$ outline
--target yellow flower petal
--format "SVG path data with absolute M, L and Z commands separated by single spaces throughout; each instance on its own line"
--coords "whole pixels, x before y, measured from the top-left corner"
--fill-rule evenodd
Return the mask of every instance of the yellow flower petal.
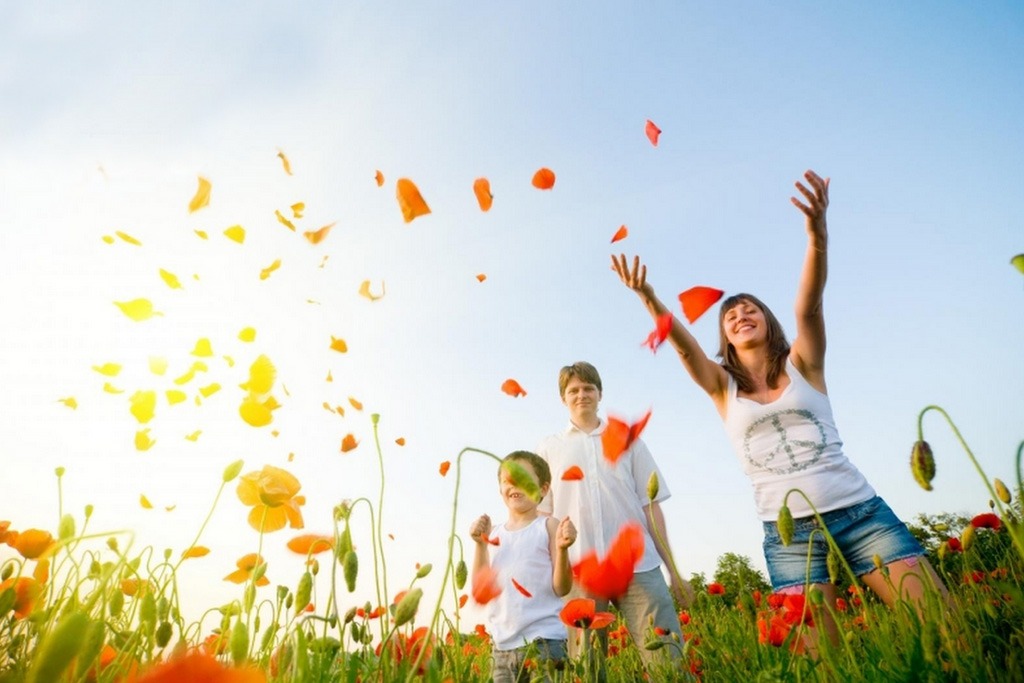
M 209 357 L 213 355 L 211 344 L 208 338 L 199 338 L 197 341 L 191 354 L 198 357 Z
M 159 269 L 160 276 L 167 286 L 172 289 L 181 289 L 182 287 L 178 278 L 175 274 L 163 269 Z
M 275 215 L 280 223 L 289 229 L 294 232 L 296 231 L 294 224 L 285 217 L 279 210 L 275 210 Z
M 140 497 L 140 504 L 142 508 L 147 509 L 153 509 L 153 505 L 143 493 Z
M 228 366 L 230 368 L 234 366 L 235 362 L 232 356 L 226 355 L 224 355 L 223 358 Z
M 174 405 L 182 402 L 187 398 L 186 393 L 178 390 L 167 390 L 165 394 L 169 405 Z
M 375 296 L 370 290 L 371 284 L 369 280 L 366 280 L 361 283 L 358 294 L 372 301 L 380 299 L 385 295 L 385 284 L 382 280 L 381 294 Z
M 134 321 L 139 322 L 146 320 L 154 316 L 161 316 L 164 314 L 153 310 L 152 303 L 147 299 L 142 298 L 124 302 L 114 302 L 126 316 Z
M 186 559 L 203 557 L 210 553 L 210 549 L 203 546 L 193 546 L 183 551 L 181 558 L 182 560 Z
M 131 406 L 130 411 L 139 423 L 145 424 L 153 418 L 155 412 L 156 400 L 156 395 L 154 391 L 149 390 L 141 391 L 134 393 L 130 400 Z
M 327 382 L 333 382 L 333 378 L 332 374 L 330 370 L 329 369 L 325 380 Z
M 345 416 L 345 410 L 343 406 L 338 405 L 334 407 L 334 411 L 339 415 L 343 417 Z
M 305 209 L 305 202 L 298 202 L 291 205 L 291 209 L 293 213 L 293 217 L 297 219 L 301 219 L 303 217 L 303 213 Z
M 251 365 L 249 371 L 249 378 L 247 382 L 241 385 L 241 388 L 257 395 L 267 394 L 271 391 L 276 377 L 276 369 L 272 361 L 265 355 L 261 354 Z
M 359 401 L 352 397 L 349 397 L 348 399 L 351 406 L 355 409 L 359 411 L 363 410 L 363 404 Z
M 103 235 L 102 238 L 103 241 L 108 244 L 113 244 L 115 241 L 114 237 L 109 235 Z
M 234 225 L 224 230 L 224 235 L 229 239 L 239 244 L 243 244 L 245 239 L 246 233 L 245 229 L 240 225 Z
M 162 376 L 165 373 L 168 366 L 168 362 L 165 358 L 153 356 L 150 356 L 148 360 L 149 369 L 153 374 Z
M 192 213 L 208 205 L 210 199 L 211 183 L 206 179 L 200 176 L 198 179 L 198 187 L 196 192 L 189 204 L 189 212 Z
M 142 451 L 147 451 L 157 442 L 149 437 L 150 428 L 147 428 L 142 430 L 137 431 L 134 442 L 137 450 Z
M 255 340 L 256 336 L 256 330 L 251 327 L 246 327 L 239 332 L 238 337 L 240 341 L 247 342 L 251 342 Z
M 199 389 L 200 395 L 201 393 L 204 398 L 208 398 L 215 393 L 221 389 L 221 385 L 215 382 L 208 385 Z
M 254 427 L 260 427 L 268 425 L 272 420 L 271 408 L 250 394 L 244 398 L 239 409 L 240 415 L 245 422 Z
M 201 430 L 197 430 L 192 433 L 185 436 L 185 439 L 194 442 L 196 442 L 201 434 Z
M 321 262 L 318 267 L 321 269 L 323 269 L 329 257 L 329 255 L 324 255 L 322 258 Z
M 281 267 L 281 258 L 277 259 L 274 259 L 273 263 L 272 263 L 259 271 L 259 280 L 265 280 L 269 277 L 271 272 Z
M 92 366 L 93 370 L 103 375 L 110 377 L 116 376 L 123 367 L 119 364 L 109 362 L 99 366 Z
M 331 223 L 324 226 L 315 231 L 307 231 L 303 233 L 304 237 L 312 244 L 316 245 L 325 239 L 336 223 Z
M 66 406 L 72 409 L 77 409 L 77 400 L 73 397 L 58 398 L 58 402 L 62 403 Z
M 348 349 L 347 345 L 344 339 L 336 338 L 332 335 L 331 338 L 330 349 L 337 351 L 341 353 L 346 353 Z
M 124 241 L 132 245 L 141 246 L 142 244 L 139 240 L 128 234 L 120 231 L 116 231 L 115 235 L 120 238 Z
M 175 384 L 180 386 L 185 384 L 191 381 L 194 378 L 195 372 L 194 368 L 187 371 L 187 372 L 173 380 Z
M 107 393 L 114 394 L 120 394 L 124 392 L 124 390 L 116 387 L 109 382 L 105 382 L 103 387 L 103 391 Z
M 284 171 L 289 175 L 293 175 L 291 168 L 290 162 L 287 157 L 282 150 L 278 149 L 278 153 L 277 155 L 281 160 Z
M 196 229 L 195 228 L 194 232 L 197 236 L 204 240 L 208 240 L 208 235 L 205 231 Z

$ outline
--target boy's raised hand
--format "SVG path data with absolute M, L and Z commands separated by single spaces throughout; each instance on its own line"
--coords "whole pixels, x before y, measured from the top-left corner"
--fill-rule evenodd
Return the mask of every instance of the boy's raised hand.
M 486 537 L 490 534 L 492 527 L 491 521 L 488 515 L 484 514 L 472 523 L 470 529 L 470 536 L 472 540 L 478 543 L 486 543 Z
M 570 519 L 567 517 L 560 521 L 556 533 L 556 544 L 559 549 L 568 549 L 576 540 L 577 536 L 577 532 L 576 528 Z

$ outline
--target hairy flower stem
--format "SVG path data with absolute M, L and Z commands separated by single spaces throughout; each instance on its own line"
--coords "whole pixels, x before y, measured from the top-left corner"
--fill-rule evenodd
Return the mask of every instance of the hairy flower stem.
M 380 477 L 380 487 L 379 492 L 376 537 L 374 544 L 375 552 L 375 564 L 376 562 L 376 555 L 379 551 L 383 588 L 383 596 L 386 603 L 388 596 L 386 564 L 383 545 L 383 535 L 382 530 L 385 483 L 385 474 L 383 456 L 380 444 L 378 425 L 379 421 L 379 415 L 375 413 L 371 417 L 375 446 L 378 458 Z

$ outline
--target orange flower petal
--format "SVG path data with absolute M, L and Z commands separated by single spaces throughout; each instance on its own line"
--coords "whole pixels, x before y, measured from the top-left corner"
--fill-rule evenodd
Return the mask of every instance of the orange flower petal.
M 370 290 L 371 284 L 370 280 L 366 280 L 361 283 L 359 291 L 359 295 L 365 297 L 371 301 L 375 301 L 383 297 L 385 293 L 385 284 L 382 280 L 381 295 L 374 295 Z
M 512 378 L 505 380 L 501 386 L 501 390 L 505 393 L 513 397 L 527 396 L 527 393 L 516 380 Z
M 439 467 L 439 472 L 442 477 L 446 476 L 449 470 L 451 465 L 451 461 L 443 461 Z
M 363 411 L 363 404 L 359 401 L 352 397 L 349 397 L 348 400 L 351 406 L 358 411 Z
M 645 133 L 653 146 L 657 147 L 659 137 L 662 131 L 652 121 L 648 119 L 645 126 Z
M 565 470 L 561 477 L 561 480 L 566 481 L 572 481 L 581 480 L 584 478 L 584 474 L 580 467 L 576 465 L 574 465 Z
M 182 560 L 186 559 L 203 557 L 209 554 L 210 550 L 209 548 L 202 546 L 193 546 L 182 552 Z
M 718 289 L 702 286 L 696 286 L 679 294 L 679 299 L 681 303 L 684 314 L 690 324 L 692 324 L 715 303 L 723 296 L 724 292 Z
M 295 225 L 278 210 L 275 210 L 275 215 L 279 223 L 280 223 L 287 228 L 293 232 L 297 231 L 296 230 Z
M 331 230 L 337 223 L 331 223 L 324 226 L 315 231 L 307 231 L 303 233 L 305 238 L 312 244 L 316 245 L 325 239 Z
M 288 541 L 287 545 L 288 549 L 300 555 L 317 554 L 333 549 L 333 538 L 328 536 L 315 534 L 304 534 L 295 537 Z
M 330 349 L 342 353 L 346 353 L 348 349 L 347 344 L 344 339 L 337 338 L 332 335 L 331 338 Z
M 485 212 L 491 208 L 493 200 L 493 195 L 491 194 L 489 180 L 486 178 L 479 178 L 474 181 L 473 188 L 474 192 L 481 210 Z
M 487 275 L 486 274 L 480 273 L 475 276 L 478 281 L 479 282 L 483 282 L 487 279 Z
M 611 243 L 614 243 L 626 238 L 628 235 L 628 229 L 626 225 L 622 225 L 616 232 L 611 239 Z
M 399 446 L 404 446 L 406 442 L 406 441 L 404 437 L 400 437 L 395 439 L 395 443 Z
M 503 592 L 497 582 L 497 574 L 490 566 L 484 566 L 474 572 L 472 582 L 472 596 L 477 603 L 482 605 L 486 604 Z
M 344 453 L 348 452 L 354 449 L 358 446 L 358 442 L 355 438 L 353 434 L 349 433 L 343 439 L 341 445 L 341 452 Z
M 383 173 L 378 169 L 375 174 L 375 178 L 376 184 L 380 187 L 384 185 L 385 179 Z
M 650 409 L 643 417 L 632 425 L 628 425 L 620 419 L 609 416 L 606 428 L 602 435 L 602 444 L 605 458 L 614 464 L 639 436 L 645 427 L 651 415 Z
M 555 173 L 546 167 L 541 167 L 534 175 L 532 179 L 532 184 L 535 188 L 543 190 L 548 190 L 552 189 L 555 183 Z
M 410 180 L 406 178 L 402 178 L 397 181 L 396 190 L 396 196 L 403 215 L 404 222 L 408 223 L 420 216 L 432 213 L 429 207 L 426 203 L 415 184 Z

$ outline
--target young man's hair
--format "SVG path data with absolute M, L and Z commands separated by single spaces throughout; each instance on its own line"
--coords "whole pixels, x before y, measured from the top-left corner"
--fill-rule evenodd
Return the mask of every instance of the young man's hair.
M 735 380 L 739 390 L 749 392 L 756 390 L 747 372 L 739 361 L 734 347 L 728 342 L 723 324 L 726 313 L 731 309 L 744 302 L 751 303 L 762 311 L 767 326 L 766 336 L 768 363 L 767 384 L 772 389 L 777 387 L 778 378 L 789 354 L 790 347 L 783 329 L 777 318 L 765 304 L 753 295 L 745 293 L 739 293 L 729 297 L 722 303 L 719 313 L 719 327 L 720 345 L 717 356 L 722 359 L 721 365 Z
M 550 469 L 548 463 L 538 455 L 532 452 L 522 450 L 509 453 L 502 461 L 503 464 L 508 461 L 526 462 L 531 465 L 538 478 L 538 484 L 541 488 L 546 485 L 550 485 L 552 480 Z M 498 476 L 500 481 L 504 467 L 499 467 Z
M 562 398 L 570 379 L 577 378 L 586 383 L 595 385 L 598 391 L 603 391 L 600 375 L 597 370 L 591 363 L 580 361 L 571 365 L 567 365 L 560 370 L 559 377 L 559 393 Z

